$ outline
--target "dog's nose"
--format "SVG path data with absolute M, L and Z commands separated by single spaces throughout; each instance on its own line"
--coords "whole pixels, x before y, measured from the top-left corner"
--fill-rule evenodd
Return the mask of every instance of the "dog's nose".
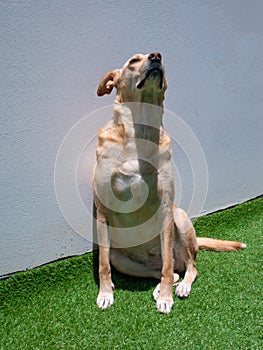
M 161 62 L 162 57 L 160 53 L 158 52 L 152 52 L 154 53 L 150 53 L 148 57 L 148 60 L 153 61 L 157 61 Z

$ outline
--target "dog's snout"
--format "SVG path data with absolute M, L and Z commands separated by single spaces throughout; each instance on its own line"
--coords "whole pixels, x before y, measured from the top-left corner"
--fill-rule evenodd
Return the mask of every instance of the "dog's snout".
M 153 61 L 157 61 L 161 62 L 162 57 L 160 53 L 158 52 L 152 52 L 154 53 L 150 53 L 148 57 L 148 60 Z

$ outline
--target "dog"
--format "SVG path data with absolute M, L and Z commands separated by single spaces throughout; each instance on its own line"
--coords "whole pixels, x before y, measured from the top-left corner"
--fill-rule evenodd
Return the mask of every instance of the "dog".
M 93 188 L 99 250 L 99 293 L 96 301 L 99 308 L 106 309 L 114 303 L 113 293 L 114 287 L 111 276 L 111 265 L 123 274 L 145 278 L 156 278 L 160 281 L 153 293 L 158 311 L 169 314 L 173 305 L 173 295 L 172 288 L 176 284 L 176 295 L 181 298 L 189 296 L 192 284 L 198 275 L 195 262 L 198 250 L 231 251 L 247 247 L 244 243 L 206 238 L 197 238 L 194 227 L 184 210 L 174 206 L 174 182 L 171 158 L 172 154 L 170 137 L 163 127 L 163 103 L 167 82 L 162 56 L 158 51 L 147 54 L 136 54 L 127 61 L 122 68 L 113 70 L 105 74 L 100 81 L 97 91 L 98 96 L 109 94 L 116 88 L 116 96 L 113 109 L 113 118 L 103 127 L 98 132 L 96 151 L 96 162 L 93 175 Z M 179 275 L 183 275 L 183 280 L 178 283 Z

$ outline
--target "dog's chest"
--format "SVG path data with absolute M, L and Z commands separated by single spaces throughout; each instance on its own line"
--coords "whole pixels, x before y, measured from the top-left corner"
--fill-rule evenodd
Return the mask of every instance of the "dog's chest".
M 94 179 L 95 191 L 100 194 L 99 198 L 111 212 L 111 216 L 124 221 L 124 226 L 129 226 L 129 222 L 140 221 L 156 212 L 159 207 L 163 197 L 164 192 L 169 193 L 168 196 L 173 201 L 173 189 L 171 159 L 171 155 L 169 147 L 160 147 L 160 130 L 152 127 L 146 127 L 133 124 L 131 128 L 127 125 L 125 128 L 117 127 L 106 128 L 100 135 L 98 143 L 97 154 L 97 168 Z
M 111 182 L 111 186 L 116 197 L 121 201 L 126 202 L 130 201 L 131 205 L 130 209 L 134 209 L 141 206 L 147 202 L 153 204 L 158 198 L 158 180 L 159 173 L 155 166 L 146 160 L 140 159 L 128 159 L 124 161 L 115 168 L 112 175 Z

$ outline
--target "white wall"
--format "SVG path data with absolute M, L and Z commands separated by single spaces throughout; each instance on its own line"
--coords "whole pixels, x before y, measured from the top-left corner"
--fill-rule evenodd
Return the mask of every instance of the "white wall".
M 75 232 L 64 219 L 57 203 L 54 187 L 54 166 L 59 146 L 67 133 L 82 117 L 112 103 L 114 97 L 96 98 L 97 81 L 108 70 L 119 67 L 134 53 L 160 51 L 165 59 L 169 84 L 165 104 L 168 109 L 182 118 L 196 135 L 205 153 L 209 175 L 207 199 L 202 212 L 208 212 L 246 200 L 262 193 L 263 178 L 262 145 L 263 78 L 262 59 L 263 55 L 262 28 L 263 4 L 261 0 L 205 1 L 98 1 L 59 1 L 2 1 L 0 5 L 1 27 L 1 160 L 0 177 L 1 181 L 0 276 L 28 268 L 69 255 L 79 254 L 91 249 L 91 244 Z M 175 159 L 183 185 L 181 204 L 187 206 L 190 199 L 192 176 L 189 165 L 178 152 Z M 86 167 L 91 167 L 92 160 L 87 157 Z

